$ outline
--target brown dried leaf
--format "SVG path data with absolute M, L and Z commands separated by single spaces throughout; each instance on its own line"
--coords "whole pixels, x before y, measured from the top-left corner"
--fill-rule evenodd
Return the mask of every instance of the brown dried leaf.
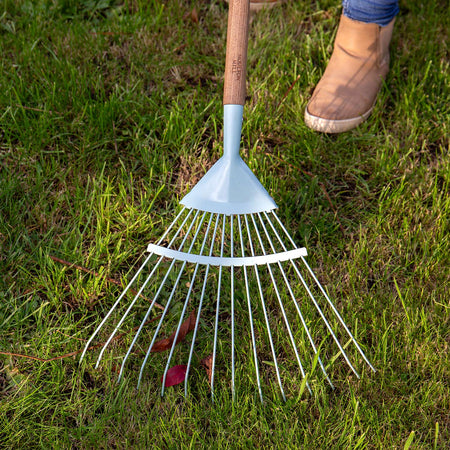
M 176 342 L 176 344 L 180 343 L 185 338 L 188 333 L 194 329 L 196 321 L 196 314 L 193 310 L 190 315 L 182 324 L 180 328 L 178 336 Z M 152 348 L 151 352 L 160 352 L 168 350 L 171 348 L 176 334 L 176 330 L 170 337 L 162 339 L 154 344 Z
M 213 354 L 210 354 L 201 360 L 200 364 L 205 368 L 208 378 L 210 384 L 211 384 L 212 374 L 212 370 Z
M 198 13 L 195 7 L 194 7 L 191 13 L 191 20 L 195 23 L 199 23 L 199 18 Z
M 198 13 L 195 7 L 192 10 L 192 11 L 186 13 L 183 17 L 184 20 L 190 19 L 193 22 L 197 24 L 199 23 L 199 18 Z

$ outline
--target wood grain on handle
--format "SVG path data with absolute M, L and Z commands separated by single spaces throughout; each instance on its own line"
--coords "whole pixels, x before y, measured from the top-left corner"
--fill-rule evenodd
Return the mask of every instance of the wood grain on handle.
M 235 104 L 244 105 L 246 94 L 246 76 L 247 54 L 249 19 L 249 0 L 230 0 L 229 5 L 226 53 L 224 88 L 224 97 L 223 101 L 224 105 L 229 104 Z

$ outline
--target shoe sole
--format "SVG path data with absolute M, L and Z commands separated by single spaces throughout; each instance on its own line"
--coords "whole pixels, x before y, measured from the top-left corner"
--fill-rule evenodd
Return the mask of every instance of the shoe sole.
M 253 12 L 257 12 L 263 9 L 268 9 L 272 8 L 277 5 L 281 4 L 282 0 L 277 0 L 270 2 L 266 1 L 256 2 L 250 2 L 250 11 Z
M 373 110 L 373 105 L 369 110 L 362 115 L 354 118 L 344 119 L 340 120 L 326 119 L 310 114 L 306 107 L 304 117 L 306 125 L 310 128 L 316 131 L 324 133 L 335 134 L 344 132 L 355 128 L 363 122 L 369 117 Z
M 259 1 L 251 1 L 250 4 L 250 11 L 251 13 L 255 13 L 260 11 L 263 9 L 270 9 L 277 5 L 280 5 L 284 0 L 263 0 Z M 227 3 L 229 3 L 229 0 L 226 0 Z

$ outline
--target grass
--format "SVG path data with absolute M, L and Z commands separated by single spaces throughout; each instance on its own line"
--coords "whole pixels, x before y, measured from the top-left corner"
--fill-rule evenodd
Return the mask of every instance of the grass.
M 285 404 L 276 394 L 261 405 L 245 366 L 237 372 L 240 391 L 232 404 L 226 375 L 217 381 L 215 400 L 212 404 L 204 370 L 196 365 L 191 395 L 184 399 L 181 387 L 168 388 L 164 398 L 159 398 L 161 359 L 155 358 L 142 388 L 136 392 L 133 372 L 118 386 L 114 364 L 126 350 L 128 342 L 117 342 L 113 356 L 95 371 L 93 350 L 80 368 L 79 355 L 46 362 L 12 355 L 19 354 L 48 359 L 78 351 L 122 290 L 107 279 L 124 280 L 134 272 L 147 244 L 161 236 L 178 209 L 178 201 L 221 154 L 222 131 L 221 95 L 227 8 L 222 1 L 141 1 L 3 0 L 0 5 L 0 249 L 0 444 L 6 448 L 126 448 L 171 447 L 408 448 L 445 448 L 450 440 L 449 281 L 449 241 L 450 223 L 448 131 L 448 8 L 445 2 L 402 2 L 393 40 L 391 70 L 371 118 L 354 131 L 333 137 L 312 132 L 302 122 L 304 107 L 329 58 L 340 11 L 336 2 L 292 2 L 258 15 L 252 23 L 249 47 L 248 93 L 243 134 L 244 157 L 280 206 L 278 213 L 297 241 L 309 249 L 309 262 L 330 293 L 348 324 L 355 330 L 377 371 L 374 375 L 359 362 L 363 377 L 357 381 L 340 357 L 330 371 L 337 390 L 332 391 L 313 373 L 314 395 L 300 394 L 299 370 L 287 374 L 289 396 Z M 96 272 L 86 273 L 51 260 L 52 255 Z M 131 367 L 138 370 L 141 357 L 136 356 Z

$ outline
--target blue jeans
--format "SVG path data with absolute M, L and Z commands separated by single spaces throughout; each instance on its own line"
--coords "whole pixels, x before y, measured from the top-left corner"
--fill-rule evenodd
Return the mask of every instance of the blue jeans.
M 343 14 L 350 19 L 368 23 L 375 23 L 381 26 L 385 26 L 399 13 L 398 0 L 342 0 L 343 10 Z

